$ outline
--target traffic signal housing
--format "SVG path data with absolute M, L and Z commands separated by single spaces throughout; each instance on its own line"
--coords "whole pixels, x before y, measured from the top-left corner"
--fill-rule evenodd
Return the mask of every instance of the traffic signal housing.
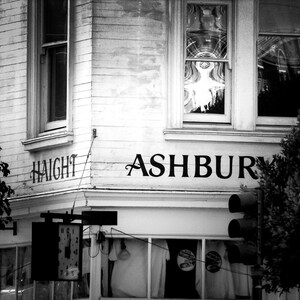
M 228 202 L 228 208 L 231 213 L 242 213 L 244 218 L 235 219 L 231 220 L 228 226 L 228 234 L 230 238 L 242 238 L 242 240 L 238 241 L 228 248 L 228 258 L 231 263 L 242 263 L 246 265 L 255 265 L 260 264 L 261 256 L 261 191 L 258 189 L 231 195 Z

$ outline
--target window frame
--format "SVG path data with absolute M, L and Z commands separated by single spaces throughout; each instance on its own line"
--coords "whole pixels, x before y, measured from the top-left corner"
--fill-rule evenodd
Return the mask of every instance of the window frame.
M 45 89 L 41 86 L 46 83 L 41 80 L 41 73 L 43 72 L 40 61 L 44 59 L 42 51 L 42 11 L 41 9 L 42 5 L 39 0 L 33 0 L 28 2 L 28 45 L 27 53 L 28 59 L 27 74 L 28 78 L 27 95 L 27 101 L 28 105 L 27 114 L 27 138 L 23 143 L 25 150 L 30 151 L 35 151 L 46 148 L 50 148 L 58 146 L 70 144 L 73 140 L 72 123 L 72 95 L 73 69 L 71 61 L 73 60 L 73 41 L 72 37 L 73 31 L 73 12 L 73 8 L 72 1 L 68 0 L 68 6 L 67 17 L 68 21 L 67 32 L 67 41 L 62 42 L 67 46 L 67 62 L 66 99 L 66 120 L 46 123 L 47 109 L 44 108 L 47 106 L 45 97 L 41 94 L 45 94 Z M 44 45 L 49 47 L 61 44 L 61 42 L 49 43 Z
M 232 79 L 232 64 L 233 58 L 232 54 L 233 34 L 233 2 L 229 0 L 222 1 L 218 0 L 182 0 L 178 1 L 170 1 L 169 4 L 170 21 L 169 34 L 169 39 L 168 74 L 169 83 L 168 86 L 168 101 L 169 105 L 168 114 L 168 127 L 171 128 L 194 127 L 199 125 L 214 124 L 231 124 L 231 113 L 232 95 L 231 91 Z M 184 80 L 184 70 L 186 50 L 185 45 L 185 25 L 186 7 L 187 3 L 195 3 L 211 5 L 224 5 L 228 6 L 227 15 L 228 29 L 227 33 L 228 45 L 227 56 L 228 54 L 228 62 L 224 63 L 229 65 L 226 72 L 225 101 L 225 114 L 220 115 L 216 114 L 206 113 L 185 114 L 183 110 Z
M 183 70 L 183 52 L 178 45 L 183 45 L 183 16 L 184 0 L 169 2 L 169 29 L 168 52 L 168 74 L 167 72 L 168 86 L 167 92 L 168 98 L 168 102 L 166 120 L 166 127 L 163 132 L 165 140 L 170 141 L 215 141 L 278 144 L 282 138 L 290 129 L 290 125 L 296 125 L 298 118 L 293 118 L 281 121 L 276 118 L 269 118 L 269 122 L 263 121 L 257 117 L 258 108 L 257 95 L 257 49 L 258 27 L 258 0 L 232 0 L 232 77 L 231 100 L 231 122 L 227 124 L 225 123 L 214 123 L 184 122 L 183 117 L 183 97 L 183 75 L 181 70 Z
M 110 232 L 109 240 L 120 239 L 128 239 L 145 240 L 145 244 L 149 245 L 148 246 L 147 257 L 147 274 L 146 297 L 140 299 L 157 299 L 151 296 L 152 289 L 151 291 L 152 282 L 151 284 L 152 272 L 152 247 L 155 247 L 155 240 L 163 239 L 164 240 L 170 239 L 179 240 L 193 240 L 201 243 L 201 252 L 199 256 L 202 259 L 196 258 L 199 264 L 204 264 L 206 259 L 207 242 L 212 241 L 226 241 L 231 242 L 235 240 L 237 241 L 241 241 L 241 239 L 231 239 L 227 236 L 196 236 L 166 235 L 162 235 L 158 236 L 154 235 L 135 235 L 123 233 L 123 234 L 114 233 Z M 201 292 L 200 299 L 214 299 L 212 298 L 206 298 L 206 290 L 205 288 L 207 276 L 206 277 L 207 272 L 205 266 L 201 267 L 200 274 L 201 282 L 199 283 Z M 106 247 L 101 251 L 101 256 L 107 256 L 108 261 L 108 248 L 106 243 Z M 108 300 L 119 299 L 121 298 L 110 296 L 101 296 L 102 300 Z M 101 257 L 101 269 L 103 263 Z M 250 274 L 250 268 L 248 265 L 249 269 L 249 276 Z M 162 299 L 170 299 L 168 298 L 159 298 Z M 101 294 L 103 292 L 101 289 Z M 239 264 L 243 265 L 242 263 Z
M 256 125 L 261 127 L 266 126 L 272 126 L 276 125 L 277 127 L 280 126 L 295 126 L 297 122 L 297 118 L 295 117 L 270 116 L 258 116 L 258 91 L 257 89 L 256 98 Z M 260 7 L 259 0 L 256 8 L 257 22 L 257 46 L 258 44 L 258 40 L 260 35 L 265 36 L 296 36 L 300 37 L 300 33 L 296 34 L 291 33 L 287 32 L 272 32 L 262 31 L 261 32 L 259 23 L 260 17 Z M 256 72 L 257 83 L 258 81 L 258 72 Z M 256 55 L 257 61 L 257 67 L 258 65 L 258 55 Z
M 19 276 L 18 272 L 21 270 L 26 269 L 26 266 L 29 265 L 31 270 L 31 262 L 27 264 L 20 266 L 20 249 L 26 247 L 31 248 L 31 244 L 26 243 L 22 243 L 17 245 L 12 245 L 1 247 L 0 246 L 0 250 L 10 249 L 14 251 L 15 260 L 15 269 L 13 269 L 13 273 L 14 287 L 14 299 L 19 299 L 19 298 L 20 282 L 23 280 L 19 278 Z M 33 281 L 30 276 L 29 282 L 31 283 L 29 289 L 33 290 L 32 291 L 32 295 L 34 295 L 34 281 Z M 31 272 L 28 273 L 31 274 Z

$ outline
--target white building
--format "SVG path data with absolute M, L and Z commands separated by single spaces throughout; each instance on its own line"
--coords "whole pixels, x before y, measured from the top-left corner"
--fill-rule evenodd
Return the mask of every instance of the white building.
M 10 230 L 0 231 L 0 299 L 43 299 L 158 298 L 234 299 L 240 297 L 250 297 L 252 286 L 249 268 L 241 264 L 230 264 L 226 255 L 229 239 L 227 229 L 229 221 L 238 215 L 229 213 L 227 203 L 231 194 L 240 192 L 241 185 L 251 189 L 258 186 L 255 170 L 256 158 L 270 159 L 280 151 L 279 142 L 296 122 L 299 100 L 295 94 L 299 80 L 300 18 L 300 2 L 292 0 L 216 0 L 1 0 L 0 5 L 0 131 L 1 160 L 9 163 L 11 174 L 5 181 L 16 191 L 11 201 L 12 215 L 17 224 L 17 235 Z M 45 222 L 40 213 L 80 214 L 84 211 L 117 211 L 117 225 L 85 226 L 84 232 L 82 281 L 31 281 L 31 264 L 32 222 Z M 297 292 L 287 295 L 282 295 L 280 299 L 300 299 Z M 278 299 L 278 295 L 264 295 L 264 299 Z M 121 251 L 125 246 L 131 256 Z

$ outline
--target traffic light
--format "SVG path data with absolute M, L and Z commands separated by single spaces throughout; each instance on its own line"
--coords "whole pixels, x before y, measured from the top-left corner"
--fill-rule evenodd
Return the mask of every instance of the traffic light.
M 228 208 L 231 213 L 235 213 L 239 212 L 244 214 L 243 218 L 235 219 L 231 220 L 228 226 L 228 234 L 230 238 L 244 238 L 240 241 L 238 241 L 228 248 L 228 258 L 230 263 L 242 263 L 246 265 L 254 265 L 261 264 L 261 244 L 262 202 L 261 191 L 258 189 L 249 191 L 238 194 L 234 194 L 230 196 L 228 203 Z

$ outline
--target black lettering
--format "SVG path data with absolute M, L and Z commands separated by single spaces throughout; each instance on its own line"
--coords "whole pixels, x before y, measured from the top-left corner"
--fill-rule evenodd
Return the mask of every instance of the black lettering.
M 183 159 L 183 164 L 175 164 L 175 155 L 170 155 L 170 170 L 169 177 L 175 177 L 175 167 L 181 167 L 183 168 L 182 177 L 188 177 L 188 155 L 182 155 Z
M 47 182 L 48 180 L 48 173 L 46 160 L 43 160 L 42 165 L 43 163 L 43 169 L 41 175 L 41 183 L 43 180 L 43 176 L 45 176 Z
M 229 171 L 228 175 L 223 175 L 221 171 L 222 161 L 222 156 L 216 156 L 216 174 L 219 178 L 226 179 L 230 178 L 232 175 L 232 168 L 233 160 L 233 156 L 229 156 Z
M 165 157 L 161 154 L 156 154 L 152 156 L 150 160 L 151 165 L 155 167 L 161 171 L 157 174 L 154 174 L 152 170 L 152 167 L 149 171 L 150 176 L 155 177 L 159 177 L 163 175 L 165 171 L 165 168 L 163 164 L 156 161 L 155 158 L 157 156 L 159 156 L 163 161 Z
M 60 163 L 60 158 L 55 158 L 53 165 L 53 176 L 55 180 L 58 180 L 60 176 L 60 167 L 56 167 L 57 162 Z M 57 169 L 58 175 L 56 172 Z
M 239 177 L 237 178 L 245 178 L 245 174 L 244 170 L 246 170 L 253 179 L 257 179 L 258 178 L 254 171 L 252 169 L 253 166 L 255 166 L 256 160 L 254 157 L 250 156 L 239 156 Z M 250 163 L 247 165 L 245 165 L 245 161 L 246 159 L 250 160 Z
M 69 176 L 69 156 L 67 156 L 66 159 L 67 161 L 65 165 L 64 162 L 64 157 L 61 157 L 61 177 L 63 180 L 64 176 L 64 169 L 66 169 L 66 172 L 65 172 L 67 179 Z
M 212 168 L 208 165 L 211 163 L 211 159 L 210 157 L 205 155 L 201 156 L 196 155 L 195 158 L 195 176 L 193 177 L 207 177 L 211 176 L 212 172 Z M 200 167 L 205 167 L 206 169 L 206 174 L 201 175 L 200 169 L 202 168 Z M 201 160 L 202 158 L 206 160 L 205 161 L 204 163 L 201 163 Z
M 76 176 L 75 175 L 75 159 L 77 156 L 77 154 L 73 154 L 71 155 L 70 164 L 72 164 L 72 177 Z
M 143 176 L 149 176 L 142 158 L 142 155 L 140 154 L 136 154 L 135 160 L 134 160 L 133 164 L 129 164 L 125 166 L 126 171 L 129 167 L 130 168 L 129 173 L 128 172 L 127 176 L 131 176 L 131 173 L 133 169 L 141 169 L 143 174 Z M 135 163 L 138 162 L 138 164 Z

